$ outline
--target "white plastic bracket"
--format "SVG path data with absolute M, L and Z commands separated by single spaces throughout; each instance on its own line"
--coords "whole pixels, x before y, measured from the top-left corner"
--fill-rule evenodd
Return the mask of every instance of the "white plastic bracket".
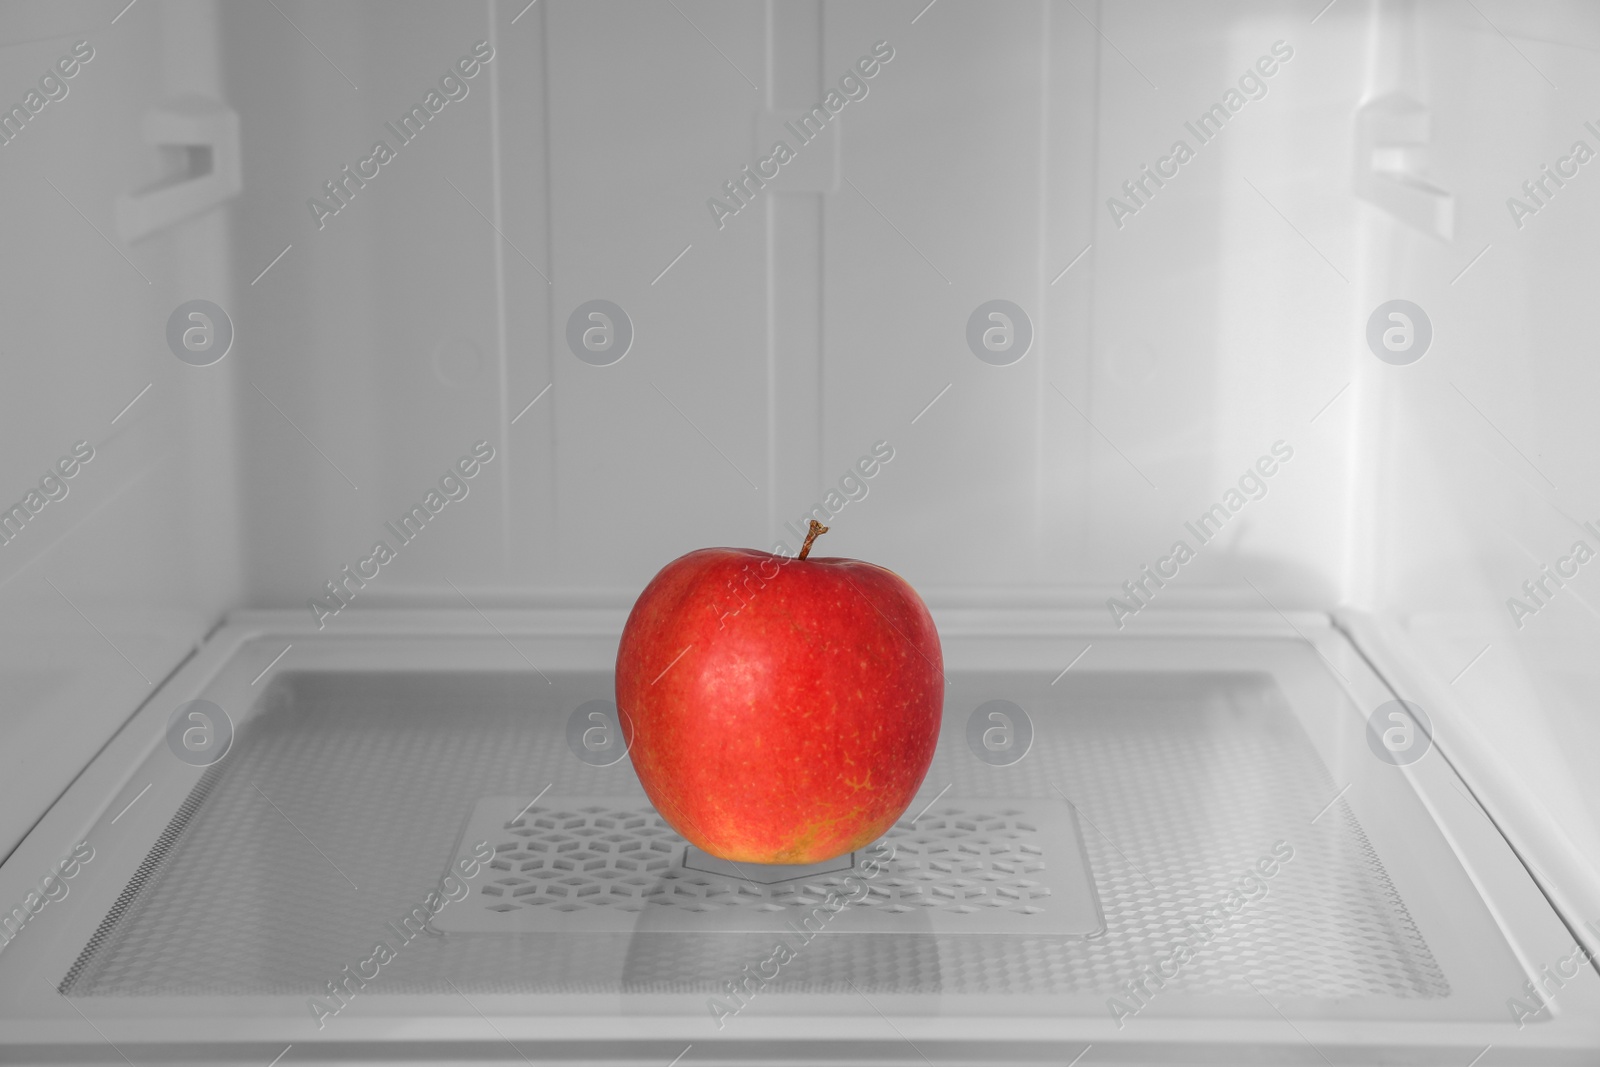
M 205 211 L 236 196 L 242 188 L 238 113 L 216 101 L 192 93 L 144 113 L 141 134 L 148 145 L 181 152 L 179 173 L 145 189 L 117 196 L 115 208 L 118 230 L 124 241 L 133 242 Z
M 1361 105 L 1355 117 L 1354 192 L 1410 226 L 1446 241 L 1453 239 L 1455 195 L 1422 177 L 1423 154 L 1430 139 L 1431 113 L 1426 106 L 1403 92 L 1392 92 Z

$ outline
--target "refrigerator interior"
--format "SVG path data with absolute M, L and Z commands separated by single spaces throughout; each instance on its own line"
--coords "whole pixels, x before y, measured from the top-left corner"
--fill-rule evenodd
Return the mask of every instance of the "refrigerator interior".
M 3 498 L 0 519 L 0 723 L 0 1051 L 8 1062 L 667 1062 L 1588 1063 L 1600 1052 L 1600 796 L 1591 560 L 1600 541 L 1588 295 L 1600 15 L 1590 4 L 1357 0 L 1298 4 L 936 0 L 551 0 L 422 4 L 121 0 L 14 4 L 0 11 L 0 126 Z M 948 683 L 939 749 L 919 795 L 876 852 L 804 872 L 741 871 L 695 851 L 652 812 L 626 757 L 598 761 L 576 737 L 612 693 L 618 633 L 637 592 L 665 562 L 704 544 L 795 549 L 809 514 L 829 516 L 825 552 L 888 565 L 923 593 L 940 627 Z M 174 717 L 196 699 L 221 709 L 226 756 L 190 764 L 171 741 Z M 871 888 L 769 976 L 763 962 L 853 872 Z M 1420 757 L 1383 748 L 1395 700 L 1426 712 Z M 413 939 L 403 918 L 454 871 L 465 888 Z M 1020 755 L 997 758 L 980 739 L 998 707 Z M 350 980 L 383 938 L 395 957 Z

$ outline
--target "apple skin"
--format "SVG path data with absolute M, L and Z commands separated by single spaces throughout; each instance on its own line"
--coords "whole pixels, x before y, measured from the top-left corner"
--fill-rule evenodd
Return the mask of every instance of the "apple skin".
M 929 769 L 939 734 L 945 683 L 939 637 L 926 606 L 908 583 L 886 568 L 847 558 L 795 558 L 742 548 L 704 548 L 666 564 L 639 596 L 622 632 L 615 677 L 620 724 L 637 777 L 659 814 L 684 838 L 713 856 L 737 862 L 798 865 L 821 862 L 863 847 L 884 834 L 907 809 Z

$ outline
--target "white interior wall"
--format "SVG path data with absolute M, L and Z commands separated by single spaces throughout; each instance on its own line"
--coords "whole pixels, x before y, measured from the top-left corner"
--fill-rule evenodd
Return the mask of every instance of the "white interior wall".
M 1025 592 L 1069 585 L 1102 599 L 1154 557 L 1281 435 L 1287 418 L 1260 418 L 1265 404 L 1305 418 L 1337 384 L 1336 368 L 1308 383 L 1280 357 L 1300 323 L 1294 316 L 1218 352 L 1219 320 L 1257 294 L 1175 250 L 1224 240 L 1213 202 L 1235 152 L 1258 153 L 1268 175 L 1287 166 L 1273 132 L 1291 123 L 1292 89 L 1279 89 L 1228 145 L 1197 163 L 1142 235 L 1108 231 L 1095 183 L 1149 153 L 1277 34 L 1267 14 L 1137 28 L 1140 52 L 1168 84 L 1153 96 L 1070 4 L 950 5 L 912 21 L 898 4 L 707 4 L 615 11 L 603 3 L 540 5 L 520 16 L 494 8 L 496 104 L 483 81 L 319 232 L 303 202 L 429 84 L 421 77 L 488 33 L 489 10 L 478 4 L 428 7 L 401 31 L 375 7 L 284 7 L 330 59 L 317 54 L 272 10 L 233 13 L 230 34 L 253 47 L 232 69 L 260 177 L 241 202 L 240 273 L 296 246 L 245 298 L 258 328 L 244 361 L 324 457 L 262 402 L 241 413 L 263 446 L 251 459 L 250 572 L 256 601 L 300 608 L 472 439 L 495 440 L 499 468 L 354 602 L 458 602 L 447 580 L 490 600 L 570 596 L 626 597 L 672 556 L 708 542 L 769 546 L 881 439 L 896 456 L 836 521 L 827 550 L 886 562 L 925 588 Z M 1170 596 L 1255 574 L 1293 604 L 1324 602 L 1338 585 L 1338 523 L 1292 504 L 1283 478 L 1270 502 L 1234 525 Z M 815 96 L 881 39 L 896 53 L 837 121 L 837 180 L 788 170 L 719 230 L 705 202 L 755 156 L 757 118 Z M 566 316 L 595 297 L 623 305 L 635 325 L 634 349 L 614 366 L 590 367 L 566 350 Z M 1021 304 L 1036 328 L 1031 353 L 1008 368 L 979 362 L 964 341 L 968 314 L 993 297 Z M 448 345 L 481 354 L 477 373 L 445 384 L 432 361 Z M 1339 460 L 1309 453 L 1293 471 L 1303 488 L 1340 474 Z M 1231 262 L 1260 261 L 1247 230 Z M 450 247 L 448 271 L 417 269 Z M 278 89 L 287 64 L 301 99 Z M 505 292 L 503 342 L 493 296 Z M 1106 11 L 1108 29 L 1134 8 Z
M 1360 208 L 1349 194 L 1349 118 L 1360 92 L 1360 25 L 1329 18 L 1316 24 L 1278 4 L 1217 5 L 1104 4 L 1095 242 L 1094 361 L 1089 413 L 1098 428 L 1096 482 L 1086 502 L 1094 558 L 1108 561 L 1119 584 L 1184 540 L 1196 555 L 1153 603 L 1205 586 L 1232 588 L 1252 607 L 1315 608 L 1338 602 L 1346 563 L 1343 492 L 1349 471 L 1345 440 L 1356 409 L 1344 387 L 1360 370 L 1347 334 L 1358 313 L 1356 226 Z M 1231 503 L 1252 495 L 1205 541 L 1188 529 L 1265 456 L 1271 476 L 1249 483 Z M 1180 139 L 1194 155 L 1160 186 L 1144 178 L 1142 205 L 1122 189 L 1173 152 Z M 1232 90 L 1238 110 L 1203 142 L 1193 129 Z M 1239 88 L 1246 71 L 1257 74 L 1251 100 Z M 1112 197 L 1137 211 L 1130 215 L 1107 206 Z
M 121 17 L 107 4 L 16 3 L 0 11 L 0 98 L 15 103 L 79 41 L 87 41 L 94 54 L 67 82 L 67 95 L 44 106 L 0 152 L 0 182 L 8 206 L 0 214 L 0 367 L 0 500 L 18 503 L 77 442 L 87 442 L 94 455 L 66 484 L 66 496 L 45 504 L 0 551 L 0 676 L 5 694 L 0 717 L 0 856 L 8 852 L 108 738 L 240 598 L 233 360 L 202 369 L 183 364 L 166 348 L 165 321 L 178 303 L 199 297 L 232 306 L 226 213 L 214 212 L 130 244 L 117 236 L 114 199 L 163 177 L 161 157 L 140 135 L 144 113 L 181 93 L 219 94 L 217 24 L 210 3 L 166 0 Z
M 11 6 L 0 24 L 8 71 L 42 71 L 75 39 L 92 39 L 97 56 L 19 141 L 0 148 L 0 180 L 28 210 L 0 215 L 6 302 L 5 484 L 14 498 L 77 439 L 94 441 L 97 460 L 0 555 L 9 708 L 0 843 L 15 841 L 104 738 L 227 607 L 303 607 L 478 439 L 493 441 L 497 458 L 353 603 L 626 598 L 667 558 L 708 542 L 764 546 L 879 438 L 897 455 L 835 525 L 827 550 L 886 562 L 926 589 L 1026 591 L 1068 586 L 1098 601 L 1153 560 L 1277 438 L 1297 454 L 1162 597 L 1224 586 L 1243 603 L 1369 609 L 1397 621 L 1504 765 L 1593 854 L 1600 803 L 1578 760 L 1594 733 L 1588 650 L 1600 600 L 1585 593 L 1588 571 L 1518 630 L 1504 601 L 1598 518 L 1584 404 L 1596 386 L 1583 362 L 1586 243 L 1595 202 L 1582 177 L 1518 230 L 1503 200 L 1582 132 L 1597 30 L 1586 8 L 1485 4 L 1484 16 L 1424 3 L 1421 89 L 1440 102 L 1426 165 L 1459 203 L 1453 240 L 1422 237 L 1350 195 L 1352 114 L 1370 88 L 1363 59 L 1370 5 L 1341 4 L 1313 23 L 1276 5 L 937 5 L 913 22 L 901 3 L 768 6 L 689 0 L 615 20 L 604 4 L 436 5 L 230 5 L 213 48 L 207 7 L 168 1 L 116 15 L 106 4 Z M 236 205 L 130 247 L 112 238 L 112 197 L 160 173 L 137 128 L 142 111 L 181 88 L 220 92 L 244 123 L 245 190 Z M 828 191 L 773 189 L 719 232 L 704 202 L 753 155 L 757 114 L 791 106 L 881 38 L 897 55 L 839 120 L 839 183 Z M 1116 228 L 1103 202 L 1280 38 L 1296 56 L 1138 216 Z M 480 39 L 496 48 L 485 71 L 320 231 L 305 204 Z M 1437 348 L 1412 368 L 1376 365 L 1357 332 L 1371 304 L 1402 293 L 1436 311 Z M 200 294 L 235 310 L 236 351 L 201 374 L 166 353 L 160 332 L 172 305 Z M 1007 369 L 978 363 L 961 334 L 972 306 L 999 296 L 1035 314 L 1035 350 Z M 592 368 L 564 348 L 566 315 L 595 296 L 627 307 L 638 336 L 620 364 Z
M 1590 757 L 1600 743 L 1600 673 L 1593 651 L 1600 636 L 1600 588 L 1592 561 L 1559 589 L 1548 580 L 1539 603 L 1522 588 L 1583 543 L 1600 554 L 1600 537 L 1582 524 L 1600 524 L 1592 409 L 1600 378 L 1586 309 L 1593 303 L 1593 236 L 1600 221 L 1600 184 L 1589 162 L 1519 227 L 1506 202 L 1546 164 L 1554 166 L 1578 139 L 1600 152 L 1600 140 L 1583 122 L 1600 123 L 1600 111 L 1585 106 L 1600 87 L 1592 60 L 1600 46 L 1600 12 L 1585 4 L 1487 5 L 1481 15 L 1440 2 L 1418 5 L 1420 88 L 1436 109 L 1429 171 L 1459 199 L 1457 235 L 1450 244 L 1419 237 L 1383 221 L 1372 224 L 1388 254 L 1373 259 L 1372 302 L 1404 292 L 1428 311 L 1436 329 L 1435 347 L 1421 362 L 1374 377 L 1371 396 L 1374 449 L 1360 478 L 1375 487 L 1362 538 L 1370 545 L 1370 608 L 1390 621 L 1405 651 L 1440 690 L 1441 744 L 1453 734 L 1472 751 L 1474 770 L 1518 803 L 1525 852 L 1541 872 L 1578 864 L 1592 886 L 1600 886 L 1600 796 Z M 1520 617 L 1510 608 L 1513 598 L 1538 611 Z

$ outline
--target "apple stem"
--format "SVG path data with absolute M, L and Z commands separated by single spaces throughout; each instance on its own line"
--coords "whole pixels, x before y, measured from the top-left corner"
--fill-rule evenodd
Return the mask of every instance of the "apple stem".
M 799 560 L 806 559 L 814 541 L 820 535 L 828 532 L 829 528 L 813 518 L 809 522 L 808 532 L 798 555 Z

